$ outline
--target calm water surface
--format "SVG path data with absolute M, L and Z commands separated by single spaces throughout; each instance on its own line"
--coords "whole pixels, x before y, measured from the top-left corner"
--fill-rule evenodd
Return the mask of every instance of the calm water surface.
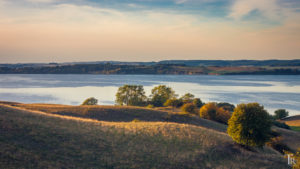
M 300 76 L 278 76 L 261 76 L 257 75 L 241 76 L 211 76 L 201 75 L 197 76 L 183 75 L 46 75 L 0 75 L 0 100 L 13 101 L 28 103 L 53 103 L 78 105 L 84 100 L 89 97 L 95 97 L 99 100 L 99 104 L 107 105 L 108 104 L 114 104 L 115 97 L 118 87 L 127 84 L 136 84 L 143 85 L 148 96 L 152 88 L 157 85 L 164 84 L 173 88 L 177 94 L 181 95 L 188 92 L 193 93 L 196 97 L 200 97 L 205 102 L 213 101 L 216 102 L 228 102 L 236 104 L 241 103 L 258 102 L 264 105 L 267 110 L 272 114 L 275 109 L 282 108 L 287 109 L 291 115 L 300 114 Z

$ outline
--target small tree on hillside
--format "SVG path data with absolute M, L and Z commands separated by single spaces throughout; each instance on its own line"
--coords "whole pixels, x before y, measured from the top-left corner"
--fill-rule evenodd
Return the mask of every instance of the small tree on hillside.
M 217 103 L 217 106 L 223 108 L 225 110 L 232 112 L 234 111 L 235 106 L 232 104 L 224 102 L 219 102 L 221 103 Z
M 217 104 L 213 102 L 210 102 L 201 107 L 200 112 L 200 117 L 203 118 L 211 120 L 216 120 L 216 119 L 218 108 Z
M 184 104 L 181 108 L 181 109 L 183 112 L 195 114 L 196 113 L 196 109 L 197 109 L 195 105 L 192 103 L 188 103 Z
M 192 103 L 196 106 L 196 107 L 201 108 L 204 104 L 201 100 L 200 98 L 194 98 Z
M 172 99 L 177 97 L 177 96 L 173 90 L 173 89 L 164 85 L 160 85 L 152 89 L 151 94 L 152 92 L 151 102 L 154 106 L 159 107 L 163 106 L 163 105 L 168 99 Z
M 120 105 L 141 106 L 145 105 L 145 104 L 147 100 L 147 96 L 146 98 L 143 86 L 139 85 L 125 85 L 121 87 L 120 86 L 116 95 L 116 103 Z
M 279 109 L 275 111 L 274 114 L 275 114 L 274 118 L 277 119 L 281 119 L 286 117 L 289 116 L 289 112 L 284 109 Z
M 93 97 L 91 97 L 87 99 L 81 104 L 84 105 L 97 105 L 98 101 L 98 100 Z
M 230 117 L 231 117 L 231 113 L 228 111 L 224 110 L 224 109 L 217 106 L 217 103 L 213 102 L 210 102 L 201 107 L 200 112 L 200 117 L 203 118 L 210 120 L 216 121 L 222 123 L 227 124 Z
M 255 146 L 262 147 L 270 138 L 271 129 L 272 121 L 270 116 L 264 108 L 264 107 L 260 105 L 257 103 L 250 103 L 248 104 L 239 104 L 235 109 L 231 118 L 230 119 L 229 118 L 227 131 L 234 141 L 240 144 L 248 146 Z
M 170 106 L 174 108 L 180 107 L 182 105 L 182 101 L 178 99 L 174 98 L 170 99 L 168 99 L 164 104 L 164 106 L 167 106 L 165 107 Z
M 194 98 L 194 95 L 190 93 L 187 93 L 180 98 L 183 102 L 184 104 L 187 103 L 192 103 Z

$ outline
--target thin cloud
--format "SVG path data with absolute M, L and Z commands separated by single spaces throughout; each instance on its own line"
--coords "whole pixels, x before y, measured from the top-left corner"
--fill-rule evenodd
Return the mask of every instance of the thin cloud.
M 239 20 L 255 11 L 258 11 L 261 16 L 269 20 L 274 21 L 282 21 L 286 15 L 290 10 L 286 7 L 282 7 L 279 0 L 234 0 L 229 17 Z

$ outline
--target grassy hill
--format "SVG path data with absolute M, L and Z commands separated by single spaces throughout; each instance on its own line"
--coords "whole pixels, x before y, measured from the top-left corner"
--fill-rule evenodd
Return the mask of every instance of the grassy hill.
M 12 105 L 13 105 L 19 108 L 30 110 L 34 110 L 41 111 L 46 113 L 64 115 L 92 119 L 104 121 L 117 122 L 130 122 L 133 120 L 147 121 L 156 122 L 174 122 L 178 123 L 191 124 L 201 126 L 219 131 L 225 132 L 227 127 L 222 124 L 208 120 L 200 118 L 197 116 L 191 116 L 186 114 L 174 113 L 169 110 L 164 110 L 148 109 L 139 107 L 127 106 L 126 107 L 122 106 L 74 106 L 51 104 L 30 104 L 10 103 L 6 103 Z
M 162 168 L 166 169 L 171 168 L 287 168 L 286 161 L 280 154 L 267 147 L 261 150 L 248 151 L 233 143 L 232 139 L 224 132 L 224 126 L 213 122 L 193 117 L 184 116 L 188 124 L 175 118 L 179 115 L 166 112 L 132 107 L 86 106 L 45 105 L 41 104 L 30 105 L 13 103 L 0 104 L 0 168 Z M 140 122 L 130 122 L 134 117 L 144 121 Z M 120 120 L 122 111 L 126 114 L 126 118 Z M 167 121 L 163 118 L 167 115 Z M 152 117 L 155 121 L 149 121 Z M 173 116 L 176 121 L 172 122 Z M 115 115 L 119 118 L 117 121 Z
M 280 120 L 286 123 L 287 125 L 291 126 L 292 129 L 296 131 L 299 131 L 300 133 L 300 115 L 298 115 L 294 116 L 288 117 L 283 120 Z

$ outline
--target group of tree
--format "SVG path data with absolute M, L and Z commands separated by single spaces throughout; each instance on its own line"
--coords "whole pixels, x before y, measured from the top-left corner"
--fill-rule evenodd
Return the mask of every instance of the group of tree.
M 178 97 L 178 96 L 173 89 L 165 85 L 160 85 L 155 87 L 151 90 L 151 94 L 148 98 L 145 94 L 145 92 L 143 86 L 139 85 L 126 85 L 119 87 L 119 88 L 116 95 L 116 103 L 117 105 L 138 106 L 143 106 L 152 105 L 155 107 L 172 106 L 170 107 L 178 108 L 184 105 L 184 104 L 191 103 L 197 107 L 201 107 L 203 104 L 200 98 L 195 98 L 195 96 L 189 93 L 186 94 L 179 98 Z
M 281 122 L 275 121 L 286 117 L 290 114 L 284 109 L 275 110 L 274 116 L 269 115 L 262 105 L 256 103 L 240 104 L 236 107 L 229 103 L 219 103 L 211 102 L 204 104 L 200 98 L 196 98 L 193 94 L 188 93 L 179 98 L 173 89 L 164 85 L 157 86 L 152 89 L 150 97 L 146 96 L 143 86 L 139 85 L 124 85 L 118 89 L 116 96 L 116 102 L 118 105 L 137 106 L 149 106 L 156 107 L 169 106 L 174 108 L 181 108 L 182 111 L 193 114 L 198 115 L 202 118 L 215 121 L 226 124 L 228 124 L 227 132 L 237 144 L 245 145 L 247 147 L 254 146 L 259 147 L 263 147 L 267 141 L 269 141 L 272 135 L 271 132 L 271 126 Z M 98 100 L 92 97 L 84 101 L 83 105 L 96 105 Z
M 192 93 L 187 93 L 182 96 L 178 98 L 178 96 L 173 89 L 165 85 L 161 85 L 154 87 L 151 91 L 150 97 L 146 96 L 143 86 L 139 85 L 126 85 L 119 87 L 118 91 L 116 95 L 116 102 L 118 105 L 137 106 L 159 107 L 172 107 L 173 109 L 180 108 L 182 112 L 198 115 L 203 118 L 207 119 L 212 120 L 226 124 L 232 113 L 235 107 L 235 106 L 229 103 L 208 103 L 206 104 L 202 102 L 200 98 L 196 98 Z

